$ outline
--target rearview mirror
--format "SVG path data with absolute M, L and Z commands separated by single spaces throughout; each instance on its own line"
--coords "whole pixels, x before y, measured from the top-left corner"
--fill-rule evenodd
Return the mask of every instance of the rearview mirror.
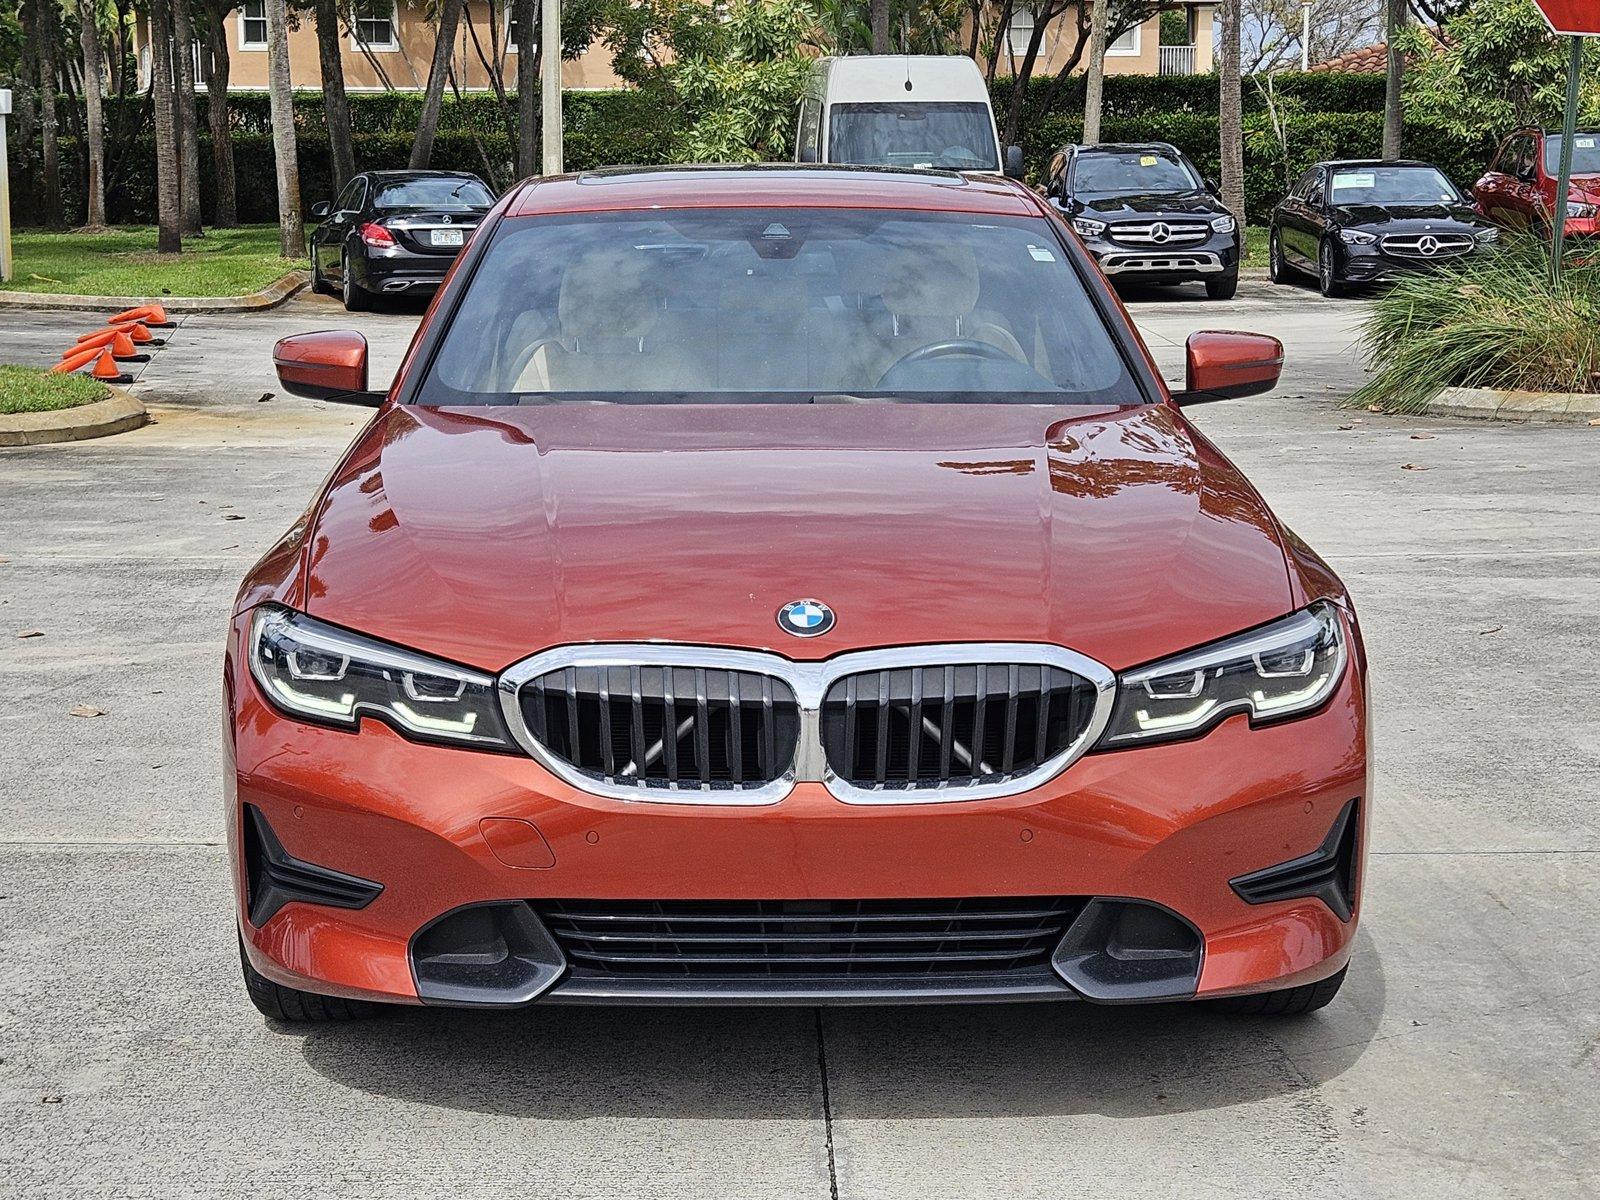
M 1023 178 L 1024 170 L 1023 148 L 1016 144 L 1006 146 L 1004 165 L 1004 175 L 1010 178 L 1019 179 Z
M 363 334 L 348 330 L 334 330 L 290 336 L 277 342 L 273 351 L 274 366 L 281 386 L 291 394 L 309 398 L 377 407 L 384 399 L 384 393 L 368 391 L 368 345 Z
M 1277 338 L 1261 334 L 1227 331 L 1202 331 L 1191 335 L 1186 342 L 1186 389 L 1173 394 L 1173 401 L 1181 406 L 1261 394 L 1271 390 L 1278 384 L 1283 364 L 1283 345 Z
M 310 218 L 314 221 L 322 221 L 327 219 L 331 212 L 331 204 L 327 201 L 314 203 L 309 211 Z

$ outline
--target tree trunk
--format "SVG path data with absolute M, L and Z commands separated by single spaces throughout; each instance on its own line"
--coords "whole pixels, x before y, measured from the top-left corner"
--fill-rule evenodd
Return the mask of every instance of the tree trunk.
M 59 90 L 56 53 L 57 25 L 57 8 L 52 0 L 40 5 L 39 16 L 40 43 L 39 55 L 41 176 L 43 184 L 43 213 L 46 225 L 59 228 L 65 224 L 60 180 L 57 105 Z
M 77 0 L 77 10 L 81 26 L 80 43 L 83 59 L 83 87 L 86 115 L 86 148 L 87 180 L 86 225 L 92 228 L 102 228 L 106 223 L 105 200 L 105 152 L 101 52 L 98 27 L 95 19 L 96 7 L 92 0 Z
M 176 109 L 180 156 L 180 195 L 185 236 L 196 236 L 203 232 L 199 181 L 200 167 L 198 121 L 195 91 L 194 44 L 192 0 L 170 0 L 172 13 L 173 51 L 177 88 Z
M 346 93 L 343 68 L 339 15 L 336 0 L 315 0 L 315 23 L 324 96 L 324 111 L 328 134 L 335 196 L 341 192 L 355 172 L 350 108 Z
M 516 89 L 518 134 L 516 172 L 519 179 L 526 179 L 538 173 L 540 165 L 538 153 L 538 132 L 540 116 L 540 81 L 541 57 L 544 47 L 538 32 L 538 0 L 513 0 L 513 12 L 518 30 Z M 537 38 L 537 51 L 531 49 Z
M 439 121 L 444 89 L 448 79 L 459 19 L 464 0 L 443 0 L 439 15 L 439 24 L 421 113 L 409 163 L 412 170 L 428 168 Z
M 1402 151 L 1402 132 L 1403 120 L 1402 89 L 1404 73 L 1404 58 L 1395 42 L 1407 25 L 1409 16 L 1407 0 L 1387 0 L 1386 9 L 1387 49 L 1385 98 L 1382 155 L 1383 159 L 1398 159 Z
M 214 0 L 209 9 L 206 36 L 212 71 L 208 84 L 208 122 L 212 146 L 215 186 L 213 225 L 218 228 L 229 229 L 238 227 L 236 183 L 228 89 L 231 71 L 226 25 L 231 9 L 231 0 Z
M 299 259 L 305 255 L 305 242 L 301 203 L 288 45 L 288 25 L 286 0 L 264 0 L 268 31 L 269 90 L 279 216 L 281 253 L 284 258 Z
M 1014 78 L 1002 139 L 1002 164 L 1006 147 L 1018 143 L 1023 108 L 1033 72 L 1036 67 L 1043 40 L 1050 25 L 1063 10 L 1052 3 L 1046 3 L 1036 12 L 1035 23 L 1024 58 Z
M 1245 206 L 1242 131 L 1242 92 L 1240 72 L 1241 23 L 1241 0 L 1224 0 L 1220 8 L 1222 26 L 1219 44 L 1220 62 L 1220 144 L 1222 200 L 1243 230 L 1246 218 Z
M 172 28 L 169 0 L 150 0 L 151 46 L 151 89 L 153 98 L 157 179 L 158 252 L 176 253 L 182 250 L 182 211 L 171 58 Z
M 1110 19 L 1111 0 L 1096 0 L 1091 11 L 1089 45 L 1089 60 L 1086 79 L 1083 143 L 1087 145 L 1099 144 L 1101 137 L 1105 61 Z
M 869 0 L 870 27 L 871 33 L 871 53 L 879 55 L 889 53 L 890 0 Z

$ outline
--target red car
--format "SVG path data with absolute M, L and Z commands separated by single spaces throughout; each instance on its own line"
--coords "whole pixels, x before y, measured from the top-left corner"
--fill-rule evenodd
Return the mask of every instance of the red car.
M 1557 200 L 1563 136 L 1532 127 L 1516 130 L 1501 143 L 1491 167 L 1474 186 L 1477 212 L 1507 228 L 1529 230 L 1547 239 L 1553 224 Z M 1566 234 L 1584 236 L 1600 235 L 1600 132 L 1580 132 L 1574 136 L 1571 184 L 1568 195 Z
M 1171 396 L 1117 300 L 1072 232 L 1028 189 L 1000 178 L 818 167 L 612 171 L 522 184 L 489 214 L 438 295 L 387 395 L 367 392 L 365 341 L 346 331 L 287 338 L 274 351 L 287 390 L 379 406 L 305 514 L 253 570 L 238 595 L 226 657 L 226 801 L 245 977 L 258 1008 L 275 1019 L 342 1019 L 383 1003 L 508 1006 L 530 1003 L 834 1003 L 1064 999 L 1112 1002 L 1226 999 L 1249 1012 L 1305 1013 L 1330 1001 L 1344 977 L 1358 915 L 1370 787 L 1365 665 L 1354 611 L 1341 583 L 1182 413 L 1181 405 L 1269 390 L 1281 371 L 1281 344 L 1255 334 L 1199 333 L 1189 341 L 1187 389 Z

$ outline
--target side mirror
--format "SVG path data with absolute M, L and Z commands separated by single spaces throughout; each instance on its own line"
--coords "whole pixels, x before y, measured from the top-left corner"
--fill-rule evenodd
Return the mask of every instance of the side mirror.
M 368 391 L 368 346 L 364 336 L 356 331 L 336 330 L 290 336 L 277 342 L 273 350 L 274 365 L 281 387 L 297 396 L 376 407 L 383 402 L 384 393 Z
M 819 161 L 818 151 L 815 145 L 803 145 L 798 148 L 796 161 L 805 164 L 813 164 Z
M 1204 177 L 1203 182 L 1205 187 L 1213 196 L 1220 196 L 1221 192 L 1220 183 L 1210 177 Z
M 1271 390 L 1278 384 L 1283 364 L 1283 345 L 1277 338 L 1260 334 L 1226 331 L 1202 331 L 1191 335 L 1186 342 L 1186 389 L 1173 395 L 1174 402 L 1181 406 L 1261 394 Z
M 318 222 L 326 220 L 331 212 L 331 204 L 327 201 L 314 203 L 309 211 L 311 219 Z
M 1018 179 L 1023 178 L 1024 170 L 1023 148 L 1016 144 L 1006 146 L 1004 161 L 1004 175 L 1009 178 Z

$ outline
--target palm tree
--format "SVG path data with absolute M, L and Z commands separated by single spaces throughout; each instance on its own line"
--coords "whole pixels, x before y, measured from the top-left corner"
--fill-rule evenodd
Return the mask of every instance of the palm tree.
M 265 0 L 265 13 L 268 27 L 269 93 L 279 216 L 281 253 L 284 258 L 299 259 L 305 255 L 305 242 L 301 203 L 287 35 L 288 25 L 286 0 Z
M 423 169 L 428 167 L 440 117 L 444 88 L 451 68 L 450 61 L 455 45 L 457 28 L 464 0 L 442 0 L 439 12 L 437 34 L 421 113 L 409 162 L 410 169 Z
M 60 181 L 57 102 L 59 87 L 59 75 L 56 52 L 57 25 L 59 10 L 54 0 L 45 0 L 39 5 L 38 26 L 40 38 L 38 66 L 40 91 L 41 157 L 43 184 L 43 209 L 48 225 L 59 226 L 64 223 Z
M 350 109 L 346 93 L 342 59 L 340 20 L 337 0 L 315 0 L 315 24 L 324 96 L 324 114 L 329 136 L 330 154 L 335 194 L 339 193 L 355 172 Z
M 1242 229 L 1245 222 L 1242 123 L 1242 92 L 1240 72 L 1241 25 L 1241 0 L 1223 0 L 1221 7 L 1222 26 L 1219 44 L 1220 92 L 1219 104 L 1222 200 Z
M 1089 57 L 1086 80 L 1083 142 L 1088 145 L 1098 144 L 1101 139 L 1101 125 L 1106 52 L 1110 18 L 1110 0 L 1096 0 L 1092 8 L 1090 24 Z
M 517 74 L 516 78 L 518 134 L 516 175 L 519 179 L 528 178 L 539 171 L 537 139 L 540 101 L 539 78 L 543 45 L 538 36 L 538 0 L 513 0 L 513 19 L 517 27 Z M 538 52 L 531 50 L 537 38 L 539 45 Z
M 219 228 L 237 228 L 237 195 L 228 93 L 231 65 L 227 39 L 227 20 L 235 5 L 235 0 L 205 0 L 205 34 L 210 63 L 207 112 L 211 140 L 215 183 L 213 225 Z
M 154 115 L 157 178 L 158 252 L 176 253 L 182 250 L 182 215 L 172 72 L 172 21 L 169 0 L 150 0 L 151 44 L 151 87 Z
M 173 55 L 176 64 L 177 102 L 176 110 L 180 152 L 180 193 L 184 234 L 191 236 L 202 233 L 199 179 L 200 163 L 193 48 L 195 44 L 191 0 L 170 0 L 172 13 Z
M 80 23 L 80 45 L 83 58 L 83 87 L 86 111 L 87 185 L 86 225 L 91 228 L 103 228 L 106 222 L 104 165 L 105 150 L 100 33 L 96 19 L 96 7 L 93 0 L 77 0 L 77 11 Z
M 1386 31 L 1387 41 L 1384 121 L 1382 145 L 1382 157 L 1386 159 L 1399 159 L 1402 149 L 1402 89 L 1404 70 L 1404 55 L 1398 43 L 1408 22 L 1409 14 L 1407 0 L 1386 0 Z
M 871 48 L 873 54 L 887 54 L 889 49 L 890 0 L 869 0 L 869 8 L 871 35 Z

